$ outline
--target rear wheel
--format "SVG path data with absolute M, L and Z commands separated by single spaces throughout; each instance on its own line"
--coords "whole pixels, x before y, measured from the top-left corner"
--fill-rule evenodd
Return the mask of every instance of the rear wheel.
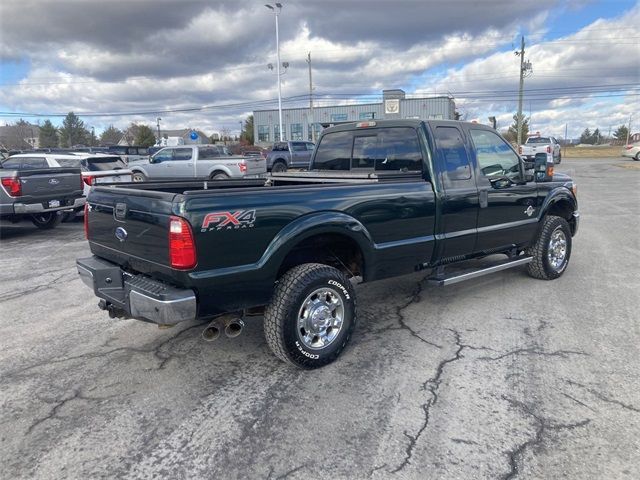
M 559 153 L 558 155 L 557 162 L 555 163 L 559 164 L 561 163 L 562 157 L 561 153 Z
M 281 160 L 277 160 L 273 165 L 272 168 L 272 172 L 277 172 L 275 173 L 282 172 L 286 172 L 287 170 L 287 166 L 285 162 Z
M 356 323 L 356 308 L 355 291 L 349 279 L 337 269 L 321 264 L 310 263 L 294 267 L 282 276 L 278 282 L 270 304 L 266 308 L 264 318 L 264 329 L 267 343 L 275 355 L 282 360 L 304 369 L 312 369 L 321 367 L 334 361 L 344 349 L 350 338 Z
M 139 182 L 143 182 L 147 181 L 147 179 L 145 175 L 141 172 L 133 172 L 132 179 L 132 181 L 137 183 Z
M 62 217 L 56 212 L 42 212 L 44 213 L 33 214 L 31 217 L 32 222 L 37 228 L 45 230 L 52 229 L 60 223 Z
M 217 173 L 213 173 L 210 178 L 212 180 L 223 180 L 231 178 L 226 173 L 222 172 L 215 172 Z
M 635 155 L 634 160 L 636 161 L 640 161 L 640 151 Z
M 547 280 L 551 280 L 560 277 L 566 269 L 571 255 L 572 240 L 570 227 L 568 223 L 564 218 L 556 216 L 545 216 L 541 229 L 535 244 L 526 252 L 533 257 L 532 262 L 528 264 L 528 271 L 529 275 L 535 278 Z

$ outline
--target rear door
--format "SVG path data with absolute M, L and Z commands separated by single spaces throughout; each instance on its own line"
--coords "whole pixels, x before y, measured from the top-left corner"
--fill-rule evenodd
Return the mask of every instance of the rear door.
M 445 193 L 441 200 L 440 223 L 438 238 L 440 241 L 439 258 L 453 260 L 459 257 L 473 253 L 476 241 L 479 200 L 479 196 L 470 155 L 470 145 L 462 129 L 455 125 L 433 123 L 432 128 L 436 146 L 436 158 L 441 184 Z
M 537 221 L 538 208 L 537 201 L 537 186 L 534 181 L 522 183 L 521 159 L 508 143 L 493 130 L 471 126 L 468 130 L 474 146 L 477 168 L 478 186 L 480 197 L 480 207 L 478 215 L 478 238 L 475 251 L 489 252 L 503 249 L 513 245 L 527 243 L 534 237 Z
M 290 142 L 291 148 L 291 166 L 297 168 L 307 166 L 309 157 L 305 142 Z

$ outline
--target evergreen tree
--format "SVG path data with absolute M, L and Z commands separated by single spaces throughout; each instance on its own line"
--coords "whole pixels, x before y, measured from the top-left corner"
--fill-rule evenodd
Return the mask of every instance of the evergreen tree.
M 145 125 L 139 125 L 136 134 L 134 143 L 138 146 L 147 147 L 153 146 L 156 142 L 156 138 L 153 130 L 149 126 Z
M 111 125 L 105 130 L 104 130 L 100 137 L 100 144 L 106 146 L 119 144 L 118 143 L 121 139 L 123 135 L 122 131 L 112 125 Z
M 58 135 L 58 131 L 53 125 L 50 120 L 47 119 L 42 126 L 39 127 L 39 146 L 42 148 L 47 148 L 58 147 L 59 140 Z
M 63 121 L 63 125 L 60 129 L 60 144 L 64 147 L 72 147 L 75 145 L 88 145 L 90 134 L 86 129 L 83 121 L 73 112 L 69 112 Z

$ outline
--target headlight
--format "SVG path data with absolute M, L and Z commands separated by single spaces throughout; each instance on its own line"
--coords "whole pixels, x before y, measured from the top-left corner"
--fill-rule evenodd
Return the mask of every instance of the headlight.
M 571 190 L 576 198 L 577 198 L 577 185 L 576 183 L 572 183 L 572 185 Z

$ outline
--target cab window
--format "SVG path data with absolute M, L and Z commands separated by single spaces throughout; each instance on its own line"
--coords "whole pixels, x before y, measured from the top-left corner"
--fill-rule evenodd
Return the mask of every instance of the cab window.
M 471 169 L 467 153 L 461 133 L 459 129 L 455 127 L 437 127 L 435 133 L 436 146 L 443 163 L 443 180 L 445 185 L 452 182 L 468 180 L 471 178 Z
M 487 177 L 504 176 L 515 178 L 520 176 L 520 160 L 518 156 L 504 140 L 500 136 L 493 132 L 488 130 L 470 129 L 470 134 L 476 150 L 476 158 L 481 172 Z

